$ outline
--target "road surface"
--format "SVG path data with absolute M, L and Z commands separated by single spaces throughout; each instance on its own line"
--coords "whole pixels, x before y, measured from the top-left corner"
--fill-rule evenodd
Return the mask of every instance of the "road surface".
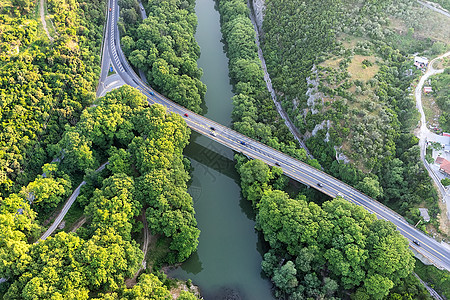
M 421 115 L 420 126 L 419 131 L 417 135 L 419 139 L 420 153 L 421 158 L 430 176 L 436 184 L 445 202 L 446 202 L 447 210 L 448 212 L 450 208 L 450 196 L 446 190 L 442 185 L 439 179 L 430 168 L 425 160 L 426 146 L 426 141 L 435 141 L 439 140 L 439 136 L 432 132 L 427 128 L 427 124 L 422 104 L 422 89 L 425 82 L 429 77 L 441 73 L 443 73 L 444 69 L 434 69 L 433 64 L 435 61 L 443 58 L 450 55 L 450 51 L 429 62 L 428 67 L 425 74 L 420 79 L 415 90 L 416 106 L 419 111 Z M 446 217 L 450 219 L 449 212 Z
M 40 238 L 40 240 L 44 240 L 50 236 L 53 233 L 64 218 L 70 208 L 78 196 L 80 192 L 81 187 L 87 183 L 84 180 L 75 190 L 69 198 L 65 204 L 59 215 L 57 217 L 54 222 L 48 229 Z M 106 162 L 97 169 L 96 172 L 98 172 L 104 169 L 105 167 L 109 162 Z
M 188 126 L 193 130 L 253 159 L 259 159 L 272 166 L 277 165 L 283 169 L 285 175 L 304 184 L 314 188 L 332 197 L 340 195 L 347 200 L 363 207 L 381 219 L 390 221 L 396 225 L 401 234 L 409 240 L 411 248 L 427 258 L 439 268 L 450 270 L 450 251 L 433 239 L 429 237 L 411 225 L 399 215 L 383 205 L 346 184 L 327 174 L 289 156 L 202 116 L 194 113 L 159 94 L 144 84 L 130 66 L 121 50 L 117 22 L 119 14 L 117 0 L 109 0 L 111 10 L 108 14 L 107 27 L 105 38 L 110 57 L 115 57 L 119 59 L 111 61 L 116 71 L 125 83 L 140 90 L 147 98 L 150 104 L 159 103 L 166 107 L 168 111 L 183 116 Z M 417 242 L 420 246 L 413 242 Z
M 450 13 L 447 10 L 441 9 L 430 4 L 433 2 L 423 1 L 418 0 L 417 2 L 422 5 L 439 13 L 444 15 L 445 16 L 450 17 Z

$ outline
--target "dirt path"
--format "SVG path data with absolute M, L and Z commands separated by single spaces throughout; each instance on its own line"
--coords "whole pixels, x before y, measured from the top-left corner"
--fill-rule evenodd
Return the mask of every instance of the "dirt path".
M 43 27 L 51 43 L 52 42 L 55 40 L 50 36 L 45 19 L 44 2 L 45 2 L 44 0 L 40 0 L 40 16 Z
M 83 216 L 72 226 L 72 228 L 70 232 L 74 232 L 79 228 L 84 225 L 85 221 L 86 223 L 86 218 L 87 217 Z
M 145 210 L 143 208 L 142 213 L 142 222 L 144 226 L 143 231 L 144 229 L 144 235 L 143 239 L 142 250 L 144 254 L 144 257 L 142 261 L 141 266 L 139 269 L 132 278 L 127 279 L 125 282 L 127 288 L 130 288 L 134 286 L 137 282 L 137 278 L 142 271 L 142 270 L 146 268 L 146 259 L 149 245 L 152 240 L 153 236 L 151 235 L 149 230 L 148 225 L 145 214 Z
M 439 179 L 434 173 L 429 166 L 425 159 L 426 145 L 426 141 L 435 141 L 437 135 L 431 132 L 427 127 L 426 119 L 422 104 L 422 89 L 425 82 L 428 78 L 439 73 L 443 73 L 444 69 L 434 69 L 433 64 L 436 60 L 441 59 L 447 56 L 450 56 L 450 51 L 430 61 L 427 69 L 424 75 L 420 79 L 415 90 L 416 106 L 419 111 L 421 115 L 419 131 L 416 134 L 419 139 L 420 152 L 421 158 L 430 176 L 435 183 L 442 197 L 446 203 L 447 209 L 447 217 L 450 221 L 450 215 L 449 211 L 450 205 L 450 195 L 441 184 Z

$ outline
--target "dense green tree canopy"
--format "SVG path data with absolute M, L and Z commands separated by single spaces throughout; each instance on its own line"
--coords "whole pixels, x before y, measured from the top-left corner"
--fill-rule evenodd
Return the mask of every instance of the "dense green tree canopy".
M 360 287 L 361 292 L 374 299 L 381 299 L 388 294 L 390 289 L 411 273 L 414 266 L 414 260 L 410 251 L 408 241 L 397 232 L 393 224 L 380 220 L 362 208 L 339 198 L 324 203 L 321 207 L 311 202 L 306 202 L 305 198 L 293 200 L 283 191 L 266 191 L 258 205 L 257 227 L 261 229 L 272 250 L 264 255 L 263 270 L 270 276 L 281 293 L 291 294 L 304 294 L 305 296 L 333 294 L 337 289 L 337 284 L 344 289 L 353 290 Z M 290 260 L 283 264 L 284 259 L 290 256 Z

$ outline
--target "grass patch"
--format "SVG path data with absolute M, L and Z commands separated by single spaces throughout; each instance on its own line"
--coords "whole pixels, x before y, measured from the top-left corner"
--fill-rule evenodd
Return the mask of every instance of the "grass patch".
M 437 121 L 435 122 L 433 119 L 439 115 L 436 115 L 435 107 L 432 104 L 432 102 L 434 102 L 433 98 L 427 95 L 422 95 L 422 102 L 423 108 L 425 115 L 426 120 L 428 124 L 434 125 L 433 123 L 437 123 Z
M 435 267 L 431 265 L 425 265 L 420 261 L 416 259 L 415 269 L 414 270 L 422 280 L 426 282 L 431 287 L 437 291 L 440 295 L 450 299 L 450 273 L 444 270 L 440 270 Z
M 327 60 L 319 64 L 321 66 L 326 67 L 330 67 L 335 69 L 339 69 L 339 65 L 343 58 L 340 58 L 334 57 L 332 58 Z
M 65 223 L 64 231 L 69 232 L 73 225 L 83 216 L 84 212 L 84 208 L 81 207 L 77 201 L 76 200 L 68 211 L 63 220 Z
M 169 248 L 171 241 L 169 238 L 162 236 L 158 236 L 155 242 L 150 243 L 148 250 L 147 259 L 147 267 L 151 270 L 156 271 L 154 270 L 159 270 L 166 261 L 168 255 L 171 251 Z
M 351 80 L 360 80 L 366 82 L 375 76 L 379 69 L 379 66 L 375 64 L 375 57 L 371 56 L 355 55 L 349 65 L 347 69 L 351 76 Z
M 113 69 L 111 65 L 110 64 L 108 71 L 108 75 L 106 76 L 109 76 L 115 74 L 116 74 L 115 70 Z
M 57 37 L 57 33 L 52 21 L 52 15 L 48 13 L 47 5 L 47 1 L 45 0 L 44 1 L 44 10 L 45 22 L 47 26 L 47 30 L 48 30 L 50 36 L 55 39 Z M 36 0 L 38 1 L 40 0 Z

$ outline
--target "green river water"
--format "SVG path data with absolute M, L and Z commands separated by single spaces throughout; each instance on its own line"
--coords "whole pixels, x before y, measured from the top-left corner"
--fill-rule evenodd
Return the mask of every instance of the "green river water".
M 234 168 L 233 151 L 205 137 L 193 133 L 190 144 L 185 150 L 185 155 L 190 158 L 193 167 L 192 182 L 189 191 L 193 198 L 198 226 L 201 231 L 198 249 L 182 266 L 169 272 L 169 276 L 184 279 L 191 279 L 194 284 L 199 286 L 203 297 L 207 299 L 274 299 L 271 293 L 271 282 L 261 274 L 261 244 L 254 226 L 254 216 L 250 203 L 242 198 L 239 182 L 239 177 Z M 232 98 L 233 94 L 228 75 L 228 62 L 221 41 L 219 14 L 215 9 L 213 0 L 197 0 L 196 9 L 198 24 L 196 38 L 201 48 L 201 55 L 198 64 L 205 71 L 202 80 L 207 86 L 205 101 L 207 112 L 205 116 L 224 125 L 231 125 Z

